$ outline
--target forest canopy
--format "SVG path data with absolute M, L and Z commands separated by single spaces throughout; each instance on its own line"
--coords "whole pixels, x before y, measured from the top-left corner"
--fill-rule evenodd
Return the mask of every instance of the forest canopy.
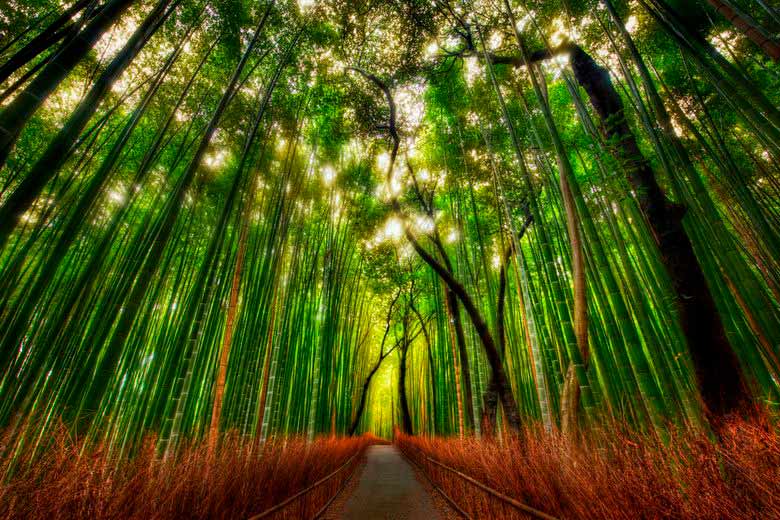
M 160 452 L 172 453 L 187 439 L 210 439 L 229 429 L 260 440 L 279 435 L 363 432 L 483 436 L 533 425 L 573 433 L 611 418 L 663 438 L 674 428 L 718 432 L 725 419 L 748 410 L 778 411 L 780 360 L 780 13 L 763 0 L 365 0 L 5 0 L 0 16 L 0 423 L 9 433 L 4 449 L 43 445 L 59 424 L 122 455 L 133 453 L 153 430 Z

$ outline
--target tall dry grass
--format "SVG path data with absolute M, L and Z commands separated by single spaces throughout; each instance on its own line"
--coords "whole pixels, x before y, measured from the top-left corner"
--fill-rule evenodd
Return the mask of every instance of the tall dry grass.
M 424 438 L 398 435 L 397 443 L 409 457 L 422 466 L 433 482 L 453 498 L 458 505 L 475 518 L 526 518 L 467 482 L 426 459 L 424 454 L 460 471 L 506 495 L 553 516 L 569 519 L 639 519 L 643 518 L 694 519 L 761 519 L 780 518 L 780 436 L 762 421 L 733 420 L 722 429 L 720 445 L 713 444 L 705 436 L 684 432 L 674 432 L 668 443 L 662 444 L 639 434 L 607 432 L 594 435 L 587 441 L 572 443 L 559 435 L 531 429 L 519 437 L 500 443 L 469 438 L 463 439 Z
M 186 447 L 176 459 L 163 461 L 156 455 L 155 440 L 150 437 L 141 451 L 131 459 L 119 464 L 109 458 L 104 449 L 96 448 L 84 451 L 81 443 L 72 441 L 63 430 L 52 439 L 51 446 L 31 464 L 24 460 L 10 479 L 0 484 L 0 518 L 29 519 L 177 519 L 181 518 L 208 519 L 246 518 L 270 508 L 334 471 L 373 441 L 371 437 L 343 438 L 320 438 L 309 444 L 302 438 L 273 439 L 259 449 L 253 442 L 234 435 L 226 435 L 214 459 L 210 461 L 205 444 Z M 313 516 L 337 491 L 359 461 L 359 455 L 346 469 L 271 518 L 304 518 Z M 0 471 L 7 471 L 9 460 L 0 463 Z

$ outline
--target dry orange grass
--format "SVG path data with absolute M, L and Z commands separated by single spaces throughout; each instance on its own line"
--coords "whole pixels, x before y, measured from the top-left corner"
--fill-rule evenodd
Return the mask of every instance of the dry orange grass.
M 425 459 L 423 453 L 458 470 L 515 499 L 553 516 L 570 519 L 631 519 L 646 518 L 693 519 L 739 519 L 780 518 L 780 436 L 763 422 L 735 420 L 724 427 L 720 445 L 714 445 L 706 437 L 684 432 L 674 433 L 668 444 L 662 445 L 637 434 L 602 433 L 580 443 L 572 443 L 558 435 L 535 430 L 525 432 L 521 437 L 500 443 L 469 438 L 463 440 L 398 436 L 398 444 L 410 458 L 423 465 L 425 473 L 474 518 L 510 518 L 517 514 L 496 499 L 488 499 L 484 492 Z
M 161 519 L 198 518 L 209 519 L 246 518 L 270 508 L 334 471 L 373 441 L 371 437 L 345 438 L 319 438 L 311 444 L 300 438 L 269 441 L 260 449 L 251 441 L 228 434 L 211 464 L 204 444 L 188 447 L 174 460 L 162 461 L 156 454 L 152 437 L 134 458 L 118 465 L 107 458 L 104 450 L 97 448 L 81 454 L 82 446 L 63 433 L 56 436 L 51 447 L 31 465 L 24 463 L 11 479 L 0 484 L 0 518 L 39 519 Z M 361 458 L 356 456 L 352 463 L 343 471 L 272 518 L 300 518 L 313 516 L 336 492 Z M 5 472 L 9 461 L 4 461 L 0 467 Z

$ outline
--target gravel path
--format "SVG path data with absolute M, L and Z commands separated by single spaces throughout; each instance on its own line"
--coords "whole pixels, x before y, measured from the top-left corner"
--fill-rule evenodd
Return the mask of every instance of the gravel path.
M 418 480 L 412 468 L 397 448 L 391 445 L 376 445 L 368 448 L 366 454 L 366 463 L 360 475 L 354 490 L 345 501 L 338 517 L 347 520 L 439 520 L 450 515 L 443 515 L 426 489 Z

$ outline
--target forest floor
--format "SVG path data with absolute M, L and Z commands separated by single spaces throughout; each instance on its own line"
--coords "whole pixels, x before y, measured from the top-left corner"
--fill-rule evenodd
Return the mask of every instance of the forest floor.
M 356 474 L 339 499 L 335 502 L 326 515 L 326 519 L 361 520 L 367 519 L 406 520 L 444 520 L 457 517 L 437 494 L 423 476 L 418 474 L 404 457 L 395 445 L 375 445 L 367 448 L 364 464 L 356 470 Z

